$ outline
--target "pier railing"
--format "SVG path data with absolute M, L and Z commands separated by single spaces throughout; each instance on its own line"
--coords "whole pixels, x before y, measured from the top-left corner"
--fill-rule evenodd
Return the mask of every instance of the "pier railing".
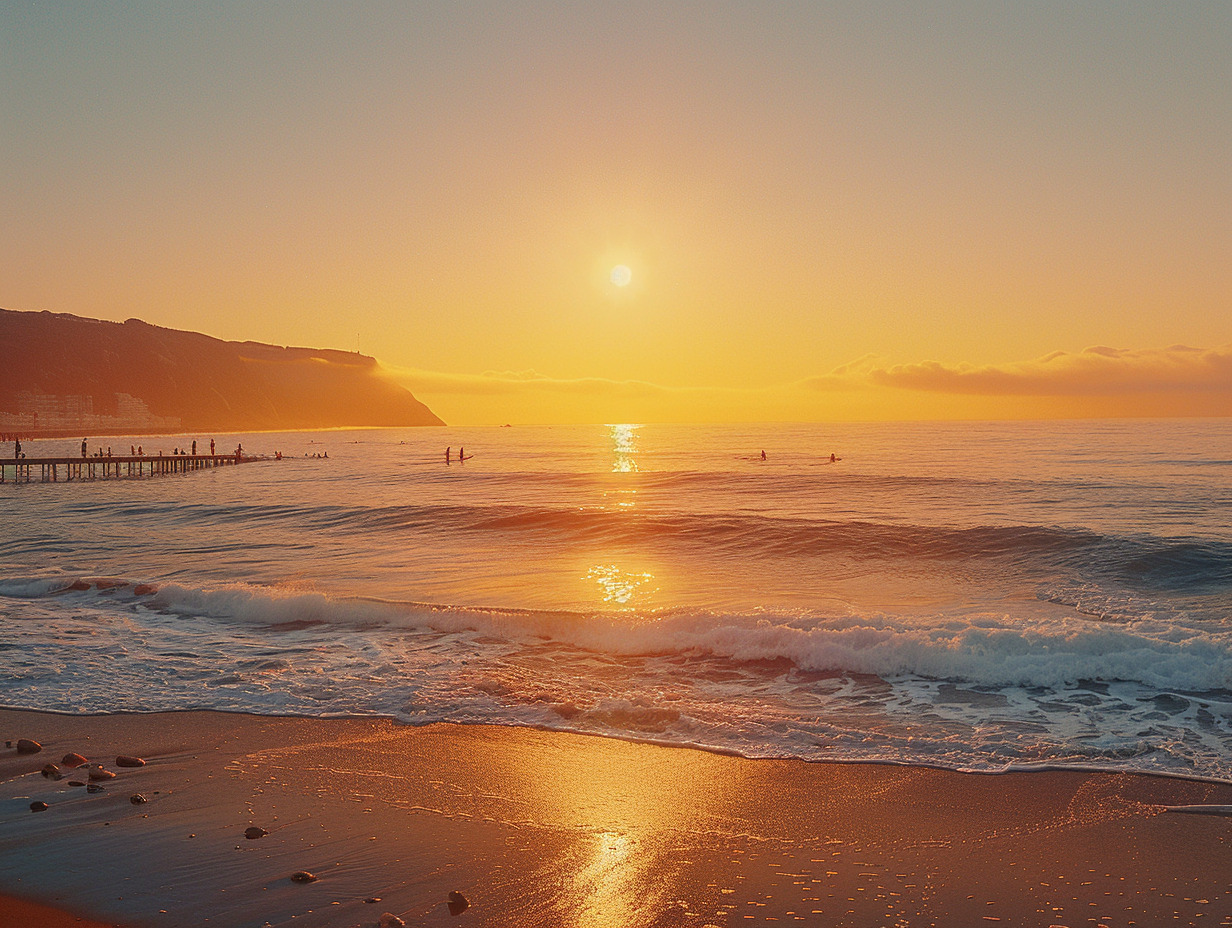
M 107 479 L 122 479 L 184 473 L 202 469 L 241 464 L 264 459 L 238 454 L 223 455 L 157 455 L 69 457 L 0 458 L 0 483 L 11 481 L 20 483 Z

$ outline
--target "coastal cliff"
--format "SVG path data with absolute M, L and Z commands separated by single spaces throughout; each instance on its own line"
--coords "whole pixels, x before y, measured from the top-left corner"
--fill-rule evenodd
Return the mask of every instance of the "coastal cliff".
M 357 353 L 224 341 L 198 333 L 162 328 L 134 319 L 119 323 L 48 312 L 24 312 L 0 309 L 0 431 L 34 435 L 81 431 L 124 433 L 188 430 L 243 431 L 345 427 L 394 427 L 445 424 L 405 388 L 384 377 L 375 359 Z

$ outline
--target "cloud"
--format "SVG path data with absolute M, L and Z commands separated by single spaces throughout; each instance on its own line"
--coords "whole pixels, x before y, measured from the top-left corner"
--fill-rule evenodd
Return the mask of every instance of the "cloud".
M 1208 349 L 1177 346 L 1159 349 L 1125 349 L 1096 346 L 1075 354 L 1059 351 L 1034 360 L 997 365 L 946 364 L 934 361 L 885 366 L 868 355 L 822 376 L 807 379 L 804 384 L 813 389 L 851 388 L 859 384 L 895 389 L 970 396 L 1073 397 L 1119 396 L 1159 393 L 1227 394 L 1232 398 L 1232 345 Z
M 410 390 L 450 422 L 747 421 L 813 421 L 909 419 L 1106 417 L 1145 416 L 1224 416 L 1232 414 L 1232 345 L 1215 348 L 1172 347 L 1155 349 L 1129 349 L 1095 346 L 1076 353 L 1061 350 L 1033 360 L 994 365 L 953 364 L 934 361 L 894 364 L 877 355 L 864 355 L 821 375 L 760 387 L 720 386 L 666 386 L 645 381 L 598 378 L 554 378 L 533 370 L 459 374 L 384 366 L 383 373 Z

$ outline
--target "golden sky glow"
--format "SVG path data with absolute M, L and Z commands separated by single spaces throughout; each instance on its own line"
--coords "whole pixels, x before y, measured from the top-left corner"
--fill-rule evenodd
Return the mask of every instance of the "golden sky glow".
M 230 339 L 350 349 L 373 355 L 449 423 L 1221 414 L 1232 413 L 1232 171 L 1232 4 L 636 4 L 614 16 L 606 4 L 301 3 L 271 6 L 238 4 L 7 5 L 0 12 L 0 107 L 6 180 L 0 192 L 0 306 L 120 320 L 131 317 Z

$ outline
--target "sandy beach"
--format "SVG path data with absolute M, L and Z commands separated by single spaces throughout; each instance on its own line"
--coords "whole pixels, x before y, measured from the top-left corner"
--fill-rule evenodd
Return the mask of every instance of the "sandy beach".
M 0 715 L 4 739 L 32 738 L 44 746 L 38 755 L 5 750 L 0 765 L 0 892 L 52 905 L 77 915 L 129 926 L 375 926 L 386 912 L 412 925 L 720 926 L 778 921 L 833 926 L 990 924 L 1077 925 L 1232 924 L 1232 817 L 1164 812 L 1165 805 L 1232 804 L 1232 786 L 1137 775 L 1063 772 L 974 775 L 912 767 L 757 760 L 532 729 L 443 725 L 414 728 L 379 719 L 316 720 L 195 712 L 142 715 L 68 716 L 5 710 Z M 116 773 L 95 794 L 38 772 L 74 750 Z M 145 767 L 118 768 L 116 754 L 139 755 Z M 450 892 L 462 893 L 469 907 L 451 915 Z M 293 882 L 297 870 L 316 875 L 315 882 Z M 268 833 L 248 840 L 250 826 Z

